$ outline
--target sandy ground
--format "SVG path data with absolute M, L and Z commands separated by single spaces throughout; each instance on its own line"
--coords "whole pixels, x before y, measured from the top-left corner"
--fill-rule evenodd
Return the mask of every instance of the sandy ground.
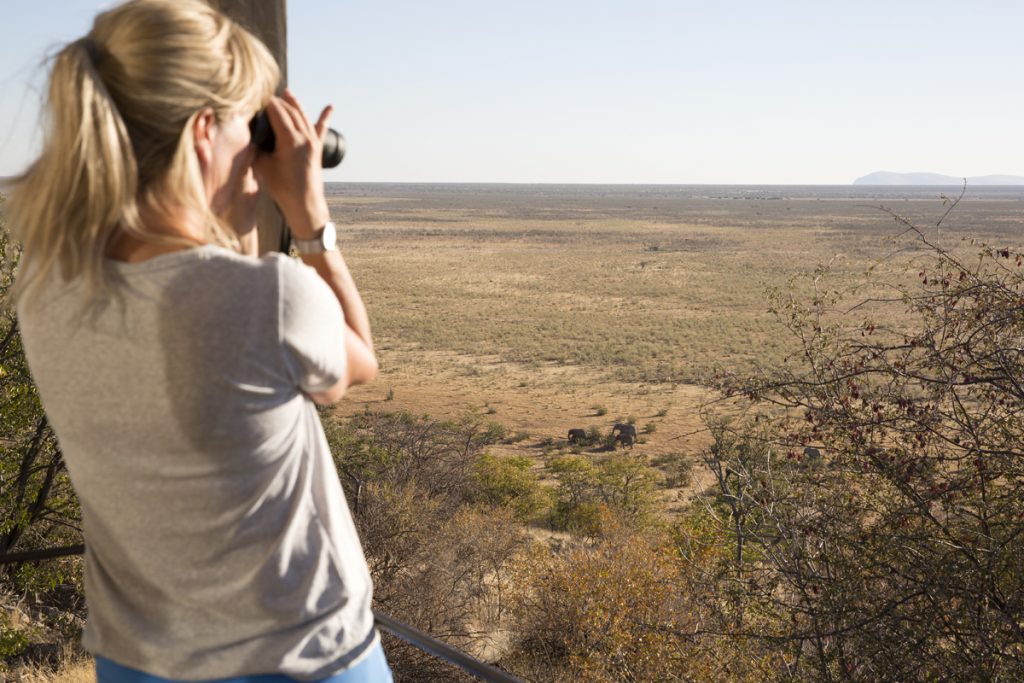
M 503 425 L 510 434 L 525 433 L 528 437 L 516 443 L 493 446 L 491 452 L 535 457 L 540 464 L 544 444 L 565 445 L 568 429 L 597 427 L 607 433 L 615 422 L 633 418 L 642 438 L 632 452 L 653 461 L 670 454 L 678 454 L 697 463 L 700 451 L 712 442 L 700 418 L 701 405 L 710 397 L 707 388 L 695 385 L 640 384 L 617 382 L 592 369 L 551 363 L 521 364 L 452 353 L 392 347 L 379 349 L 382 365 L 378 379 L 369 386 L 354 388 L 335 408 L 335 415 L 346 416 L 366 410 L 401 411 L 443 419 L 457 418 L 470 412 Z M 664 492 L 670 507 L 707 483 L 698 466 L 694 467 L 695 481 L 688 487 Z M 654 433 L 643 432 L 646 424 L 656 425 Z M 606 414 L 598 415 L 598 406 L 605 408 Z
M 706 389 L 695 385 L 633 384 L 610 381 L 592 369 L 550 363 L 525 365 L 435 351 L 383 349 L 381 374 L 372 385 L 353 389 L 334 410 L 341 416 L 363 411 L 368 404 L 371 410 L 403 410 L 445 419 L 475 412 L 504 425 L 510 432 L 526 432 L 532 437 L 525 442 L 526 448 L 545 438 L 565 439 L 569 428 L 596 426 L 608 431 L 614 422 L 632 417 L 641 431 L 647 422 L 657 425 L 656 431 L 645 436 L 644 452 L 653 455 L 674 451 L 693 453 L 706 442 L 700 419 L 700 404 L 709 396 Z M 596 406 L 603 406 L 608 413 L 599 416 Z

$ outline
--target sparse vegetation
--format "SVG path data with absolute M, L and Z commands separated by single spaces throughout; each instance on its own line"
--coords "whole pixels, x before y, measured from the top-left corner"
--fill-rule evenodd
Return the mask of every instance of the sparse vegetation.
M 579 198 L 558 198 L 541 210 L 536 203 L 548 201 L 514 189 L 478 197 L 425 190 L 380 188 L 385 195 L 365 199 L 371 211 L 350 212 L 362 199 L 350 196 L 334 199 L 339 222 L 347 222 L 345 250 L 353 256 L 380 338 L 419 349 L 530 364 L 539 362 L 596 369 L 620 381 L 705 383 L 719 368 L 745 373 L 780 364 L 788 353 L 785 327 L 766 310 L 764 293 L 767 287 L 788 287 L 792 275 L 808 274 L 840 253 L 832 268 L 839 285 L 858 286 L 865 269 L 888 253 L 890 225 L 869 199 L 751 201 L 723 198 L 664 197 L 656 205 L 644 199 L 610 200 L 581 193 Z M 1013 239 L 1015 199 L 975 202 L 942 229 L 951 238 L 969 228 L 975 237 Z M 937 202 L 932 197 L 906 206 L 912 217 L 934 222 Z M 644 244 L 658 244 L 658 252 L 645 252 Z
M 679 452 L 667 452 L 651 464 L 664 473 L 663 485 L 668 488 L 684 488 L 690 486 L 693 480 L 693 472 L 697 463 L 692 459 Z
M 527 519 L 539 513 L 544 498 L 527 460 L 493 458 L 484 451 L 504 438 L 503 429 L 470 415 L 454 422 L 417 418 L 407 413 L 376 413 L 328 422 L 328 436 L 374 579 L 376 604 L 386 612 L 475 652 L 486 648 L 491 633 L 502 628 L 507 617 L 508 565 L 526 541 L 516 516 Z M 397 640 L 388 638 L 388 654 L 397 675 L 408 681 L 461 680 L 460 675 L 445 664 Z
M 518 444 L 524 442 L 530 438 L 530 433 L 523 431 L 519 431 L 512 434 L 505 439 L 505 442 L 509 444 Z

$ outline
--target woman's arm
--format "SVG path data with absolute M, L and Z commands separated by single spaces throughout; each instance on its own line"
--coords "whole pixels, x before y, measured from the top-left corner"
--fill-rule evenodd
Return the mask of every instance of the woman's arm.
M 374 351 L 369 321 L 364 304 L 342 256 L 338 250 L 323 253 L 303 255 L 301 260 L 314 268 L 335 294 L 341 304 L 345 319 L 346 376 L 333 387 L 324 392 L 310 395 L 319 404 L 332 403 L 340 399 L 348 387 L 368 383 L 376 377 L 378 364 Z
M 272 154 L 258 156 L 255 163 L 259 178 L 279 206 L 296 239 L 312 239 L 330 218 L 323 189 L 322 170 L 320 165 L 322 141 L 331 107 L 325 108 L 315 125 L 311 123 L 292 94 L 287 90 L 282 97 L 273 99 L 266 108 L 277 140 Z M 375 378 L 378 370 L 367 313 L 355 283 L 340 252 L 330 251 L 325 253 L 302 255 L 303 262 L 313 267 L 334 293 L 340 304 L 345 317 L 346 374 L 334 387 L 310 396 L 318 403 L 330 403 L 339 399 L 350 386 L 366 383 Z

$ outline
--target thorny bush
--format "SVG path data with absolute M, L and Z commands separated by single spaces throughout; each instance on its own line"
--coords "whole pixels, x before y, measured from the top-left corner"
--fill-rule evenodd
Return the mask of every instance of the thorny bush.
M 802 361 L 753 380 L 719 382 L 724 395 L 749 400 L 747 419 L 714 422 L 715 445 L 705 458 L 718 483 L 717 515 L 732 534 L 733 634 L 761 637 L 786 652 L 787 676 L 818 680 L 1021 680 L 1024 671 L 1024 254 L 970 242 L 955 251 L 944 249 L 898 215 L 904 238 L 920 253 L 890 297 L 877 297 L 841 311 L 837 292 L 820 292 L 807 304 L 794 295 L 776 297 L 775 308 L 801 343 Z
M 2 215 L 4 199 L 0 194 L 0 554 L 70 545 L 81 543 L 80 512 L 55 435 L 48 422 L 26 360 L 12 303 L 9 299 L 20 251 L 6 230 Z M 66 639 L 76 635 L 85 612 L 81 592 L 80 562 L 77 557 L 39 563 L 14 563 L 0 566 L 0 608 L 6 609 L 15 601 L 32 613 L 41 610 L 50 616 L 40 617 L 38 630 L 57 633 Z M 0 647 L 13 662 L 12 643 L 29 643 L 19 629 L 3 624 L 7 614 L 0 613 Z M 30 653 L 36 660 L 56 654 L 56 649 L 36 648 Z
M 373 578 L 375 606 L 387 613 L 479 657 L 490 658 L 496 642 L 501 643 L 508 619 L 509 567 L 527 542 L 511 501 L 495 494 L 491 479 L 480 474 L 491 461 L 484 449 L 506 437 L 500 425 L 470 415 L 457 421 L 440 420 L 403 413 L 363 413 L 347 420 L 331 418 L 326 421 L 327 435 Z M 384 638 L 396 679 L 405 681 L 470 680 L 468 675 L 392 637 Z M 524 478 L 519 481 L 521 492 L 536 488 Z

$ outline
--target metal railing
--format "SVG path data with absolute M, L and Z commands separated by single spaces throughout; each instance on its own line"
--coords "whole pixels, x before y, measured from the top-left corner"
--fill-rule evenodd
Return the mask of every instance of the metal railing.
M 430 655 L 447 662 L 488 683 L 524 683 L 521 679 L 477 659 L 435 638 L 430 635 L 375 609 L 373 613 L 376 626 Z M 12 553 L 0 556 L 0 565 L 22 562 L 30 562 L 85 554 L 85 544 L 65 547 Z

